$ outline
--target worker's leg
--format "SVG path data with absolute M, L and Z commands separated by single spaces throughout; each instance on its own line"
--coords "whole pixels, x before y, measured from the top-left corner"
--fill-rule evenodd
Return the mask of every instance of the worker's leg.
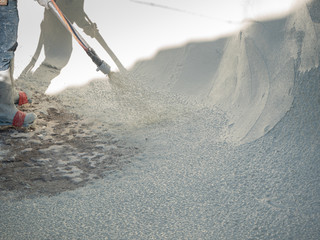
M 36 116 L 32 113 L 26 114 L 21 112 L 15 107 L 14 102 L 14 98 L 13 81 L 10 67 L 12 63 L 14 55 L 17 45 L 17 38 L 18 24 L 19 20 L 17 6 L 17 0 L 8 0 L 8 5 L 4 6 L 0 6 L 0 125 L 28 126 L 35 120 Z

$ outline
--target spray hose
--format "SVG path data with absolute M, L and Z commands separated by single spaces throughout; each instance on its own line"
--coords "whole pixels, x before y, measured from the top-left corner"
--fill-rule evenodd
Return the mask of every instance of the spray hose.
M 71 23 L 65 16 L 56 3 L 55 0 L 51 0 L 50 2 L 49 0 L 48 6 L 49 8 L 65 27 L 71 34 L 79 44 L 85 51 L 87 54 L 96 65 L 97 67 L 97 71 L 100 71 L 107 75 L 110 73 L 110 66 L 102 60 L 99 57 L 96 53 L 83 38 L 79 33 L 73 26 Z

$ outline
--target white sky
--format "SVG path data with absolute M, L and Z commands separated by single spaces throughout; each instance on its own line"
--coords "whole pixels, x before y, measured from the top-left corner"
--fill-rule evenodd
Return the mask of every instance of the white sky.
M 127 69 L 140 59 L 149 57 L 156 53 L 159 49 L 176 46 L 194 40 L 201 40 L 212 39 L 220 35 L 233 31 L 239 27 L 239 22 L 247 17 L 254 18 L 258 17 L 282 14 L 289 10 L 295 0 L 178 0 L 140 0 L 148 4 L 137 3 L 131 0 L 86 0 L 85 5 L 85 11 L 91 20 L 96 23 L 102 36 Z M 20 24 L 19 29 L 19 47 L 16 53 L 16 71 L 15 76 L 19 74 L 29 62 L 36 48 L 40 32 L 40 26 L 43 16 L 43 8 L 32 0 L 19 1 Z M 52 83 L 48 92 L 53 93 L 71 85 L 83 84 L 96 77 L 103 77 L 100 72 L 95 72 L 95 66 L 79 46 L 74 42 L 74 49 L 69 63 Z M 88 42 L 96 51 L 100 57 L 111 65 L 112 69 L 116 70 L 115 65 L 102 48 L 93 40 L 83 35 Z

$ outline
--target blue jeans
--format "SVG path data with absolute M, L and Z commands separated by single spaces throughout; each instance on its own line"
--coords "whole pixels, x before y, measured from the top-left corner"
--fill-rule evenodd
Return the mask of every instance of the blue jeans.
M 0 71 L 7 70 L 10 66 L 12 60 L 14 56 L 14 53 L 17 47 L 17 38 L 19 18 L 18 14 L 17 5 L 17 0 L 8 0 L 8 6 L 0 6 Z

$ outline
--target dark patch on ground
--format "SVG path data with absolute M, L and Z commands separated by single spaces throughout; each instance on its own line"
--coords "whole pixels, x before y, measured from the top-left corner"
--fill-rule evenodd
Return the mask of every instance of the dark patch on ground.
M 86 121 L 77 115 L 68 111 L 66 107 L 57 98 L 38 93 L 35 93 L 33 97 L 33 103 L 19 109 L 29 112 L 35 112 L 38 118 L 34 126 L 27 129 L 1 128 L 0 133 L 0 199 L 33 197 L 44 195 L 49 196 L 81 187 L 94 180 L 101 178 L 112 171 L 118 170 L 122 168 L 130 162 L 130 158 L 139 152 L 138 148 L 134 146 L 130 146 L 109 133 L 107 129 L 102 125 L 100 126 L 96 123 L 91 123 Z

